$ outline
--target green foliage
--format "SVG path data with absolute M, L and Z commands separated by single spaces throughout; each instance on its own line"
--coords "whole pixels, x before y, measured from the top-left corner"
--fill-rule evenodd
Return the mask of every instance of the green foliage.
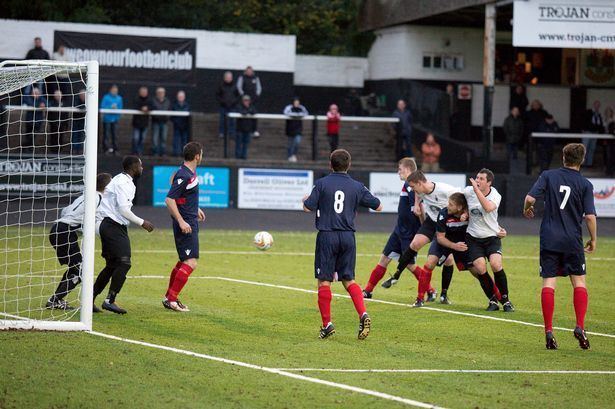
M 306 1 L 292 0 L 288 1 L 266 0 L 177 0 L 173 1 L 151 0 L 147 1 L 141 0 L 128 1 L 74 0 L 40 0 L 29 2 L 18 0 L 6 0 L 0 12 L 0 17 L 30 20 L 57 21 L 182 28 L 277 34 L 297 35 L 297 52 L 303 54 L 344 55 L 362 56 L 366 55 L 373 40 L 372 33 L 360 33 L 357 26 L 358 0 L 318 0 Z

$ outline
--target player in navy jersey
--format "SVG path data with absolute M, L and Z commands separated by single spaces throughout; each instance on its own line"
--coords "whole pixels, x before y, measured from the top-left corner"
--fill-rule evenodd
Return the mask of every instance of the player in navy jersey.
M 408 176 L 417 170 L 416 161 L 412 158 L 402 158 L 398 164 L 398 175 L 404 182 L 399 198 L 397 223 L 386 244 L 381 255 L 378 263 L 372 271 L 369 280 L 364 289 L 363 292 L 365 298 L 372 298 L 372 293 L 375 287 L 385 274 L 388 266 L 393 259 L 397 259 L 409 245 L 421 224 L 419 217 L 414 213 L 415 199 L 414 192 L 410 189 L 406 180 Z M 418 274 L 414 274 L 415 264 L 413 260 L 408 267 L 418 280 Z M 399 280 L 399 277 L 392 277 L 386 281 Z M 387 289 L 390 285 L 384 287 Z
M 578 172 L 585 156 L 585 149 L 582 144 L 572 143 L 563 148 L 563 168 L 544 171 L 525 198 L 524 215 L 528 218 L 534 218 L 534 204 L 538 198 L 544 198 L 544 211 L 540 231 L 540 274 L 543 280 L 541 299 L 545 329 L 547 349 L 557 349 L 558 345 L 553 335 L 554 296 L 557 276 L 569 276 L 574 290 L 573 300 L 576 318 L 574 334 L 582 349 L 589 349 L 590 345 L 585 332 L 584 323 L 588 301 L 588 296 L 585 280 L 586 268 L 584 252 L 591 253 L 596 249 L 597 235 L 597 226 L 592 184 Z M 583 247 L 582 226 L 584 219 L 590 235 L 590 239 Z
M 354 219 L 359 206 L 364 206 L 376 211 L 382 211 L 380 200 L 372 195 L 370 191 L 361 183 L 353 179 L 347 174 L 351 161 L 351 155 L 345 150 L 339 149 L 332 152 L 330 156 L 330 166 L 332 173 L 316 181 L 310 195 L 304 199 L 303 205 L 305 212 L 316 212 L 315 224 L 318 231 L 315 252 L 315 277 L 318 281 L 318 302 L 322 323 L 319 337 L 325 339 L 336 332 L 331 319 L 330 303 L 332 298 L 331 283 L 337 279 L 341 280 L 349 294 L 360 317 L 358 339 L 365 339 L 370 332 L 371 320 L 366 311 L 362 289 L 354 282 L 355 273 L 356 251 Z
M 175 242 L 179 260 L 171 272 L 168 289 L 162 303 L 165 308 L 180 312 L 188 312 L 189 310 L 178 298 L 179 294 L 187 282 L 190 275 L 196 267 L 199 256 L 199 221 L 205 221 L 204 212 L 199 208 L 198 177 L 196 173 L 197 166 L 201 163 L 203 151 L 202 145 L 197 142 L 190 142 L 184 146 L 183 152 L 184 156 L 184 162 L 173 177 L 172 184 L 167 196 L 165 203 L 172 217 Z

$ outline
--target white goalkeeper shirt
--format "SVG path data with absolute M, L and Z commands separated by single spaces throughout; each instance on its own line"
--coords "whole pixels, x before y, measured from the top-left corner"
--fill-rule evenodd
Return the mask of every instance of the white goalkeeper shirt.
M 434 189 L 429 194 L 423 194 L 415 193 L 421 200 L 426 214 L 433 222 L 437 222 L 438 214 L 440 210 L 448 205 L 448 197 L 452 194 L 460 190 L 446 183 L 434 182 Z
M 61 210 L 61 217 L 55 223 L 63 223 L 68 225 L 71 227 L 75 227 L 80 228 L 84 220 L 85 212 L 85 207 L 84 203 L 85 195 L 83 194 L 76 199 L 68 206 Z M 102 195 L 100 192 L 96 192 L 97 194 L 97 208 L 100 204 L 102 199 Z
M 106 188 L 100 205 L 97 212 L 97 220 L 100 221 L 107 217 L 122 225 L 129 225 L 131 221 L 136 224 L 142 225 L 143 220 L 135 216 L 131 210 L 136 191 L 136 187 L 133 182 L 133 178 L 125 173 L 120 173 L 114 177 Z
M 497 190 L 493 186 L 487 196 L 486 194 L 486 199 L 492 202 L 496 205 L 496 209 L 492 212 L 488 212 L 482 207 L 472 186 L 469 186 L 464 189 L 464 194 L 468 203 L 469 217 L 469 223 L 467 233 L 476 238 L 485 238 L 497 236 L 499 231 L 498 216 L 498 210 L 502 198 Z

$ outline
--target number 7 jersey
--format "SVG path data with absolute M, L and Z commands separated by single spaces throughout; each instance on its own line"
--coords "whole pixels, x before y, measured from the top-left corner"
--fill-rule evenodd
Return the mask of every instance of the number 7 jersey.
M 593 185 L 576 170 L 567 168 L 543 171 L 529 193 L 529 195 L 537 199 L 544 198 L 545 207 L 540 232 L 540 243 L 541 249 L 564 253 L 583 252 L 582 225 L 584 215 L 591 214 L 596 214 L 593 193 Z
M 316 227 L 319 231 L 355 231 L 354 220 L 359 206 L 363 206 L 376 210 L 380 205 L 380 200 L 372 195 L 370 191 L 361 183 L 353 179 L 347 173 L 334 172 L 316 181 L 309 196 L 304 203 L 306 208 L 316 213 L 316 219 L 315 223 Z

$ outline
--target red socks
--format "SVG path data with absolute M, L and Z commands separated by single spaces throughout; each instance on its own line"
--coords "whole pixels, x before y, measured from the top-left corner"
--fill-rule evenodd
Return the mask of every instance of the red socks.
M 554 304 L 555 302 L 554 297 L 555 289 L 548 287 L 543 287 L 541 294 L 541 300 L 542 308 L 545 330 L 545 332 L 553 330 L 553 324 Z
M 424 299 L 425 293 L 431 289 L 430 283 L 432 275 L 432 271 L 425 266 L 422 268 L 418 267 L 416 268 L 420 273 L 419 277 L 418 294 L 418 299 Z
M 318 304 L 322 320 L 323 327 L 326 327 L 331 320 L 331 303 L 332 297 L 331 288 L 328 286 L 320 286 L 318 289 Z
M 584 321 L 587 309 L 588 303 L 588 296 L 587 289 L 583 287 L 574 287 L 573 300 L 576 318 L 576 325 L 582 329 L 584 329 Z
M 184 263 L 178 263 L 180 267 L 176 266 L 174 270 L 175 274 L 172 273 L 172 282 L 169 287 L 167 293 L 167 299 L 170 301 L 176 301 L 179 294 L 187 282 L 189 277 L 193 270 L 190 266 Z
M 168 292 L 169 290 L 173 284 L 178 270 L 181 266 L 183 263 L 180 261 L 178 261 L 174 268 L 173 268 L 171 273 L 167 292 L 165 296 L 166 296 L 168 300 Z
M 348 287 L 347 290 L 351 297 L 354 304 L 356 310 L 360 318 L 366 311 L 366 307 L 365 309 L 363 294 L 360 286 L 354 283 Z
M 371 273 L 369 280 L 365 287 L 365 291 L 368 292 L 372 292 L 375 287 L 382 278 L 386 272 L 386 267 L 384 267 L 378 264 L 376 266 Z

